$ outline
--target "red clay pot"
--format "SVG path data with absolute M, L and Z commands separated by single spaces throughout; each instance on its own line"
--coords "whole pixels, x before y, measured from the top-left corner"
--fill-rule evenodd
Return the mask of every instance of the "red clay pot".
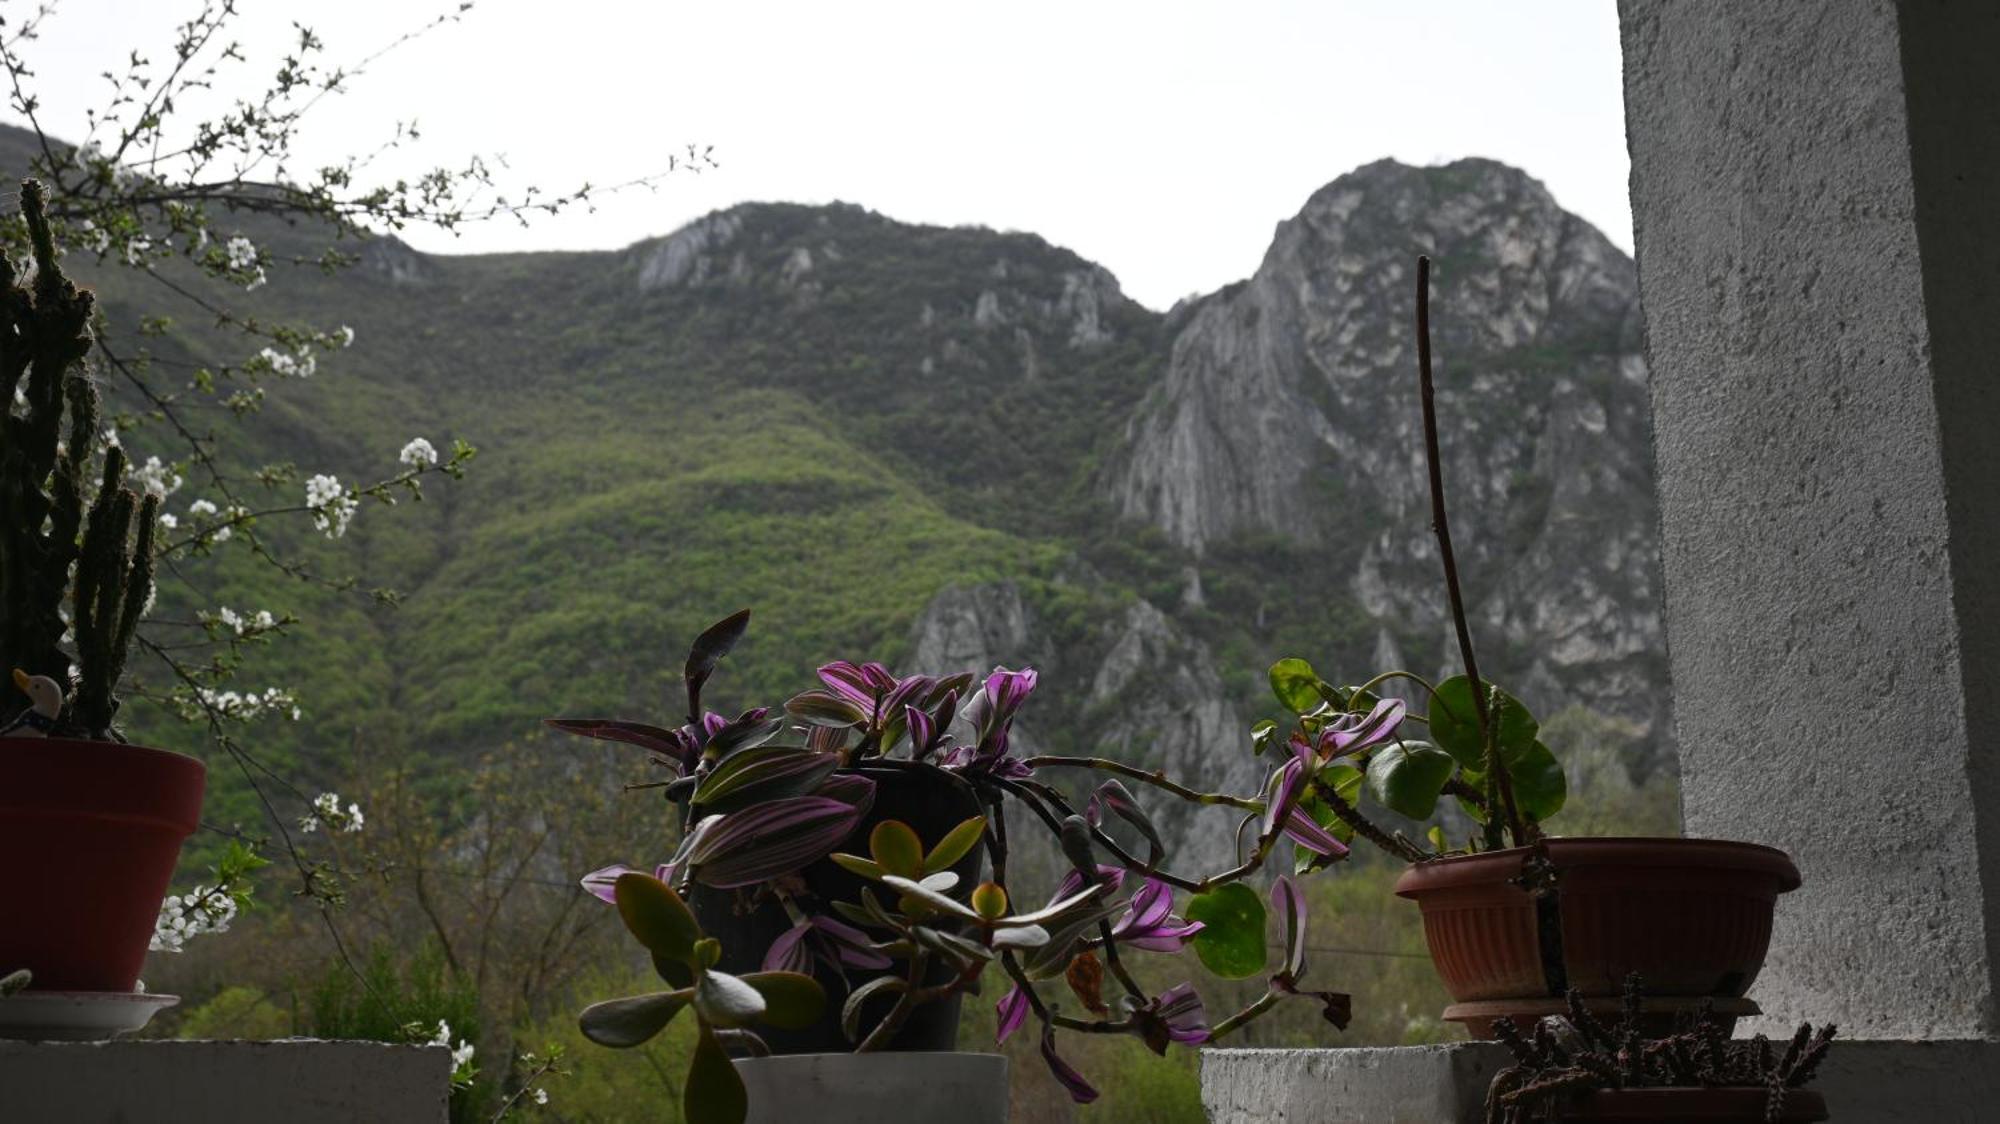
M 1683 838 L 1549 839 L 1547 854 L 1559 873 L 1557 905 L 1546 919 L 1518 881 L 1531 849 L 1516 848 L 1414 864 L 1399 879 L 1395 892 L 1420 904 L 1433 964 L 1457 1005 L 1446 1013 L 1485 1037 L 1489 1020 L 1505 1013 L 1530 1026 L 1567 985 L 1590 997 L 1617 997 L 1629 972 L 1643 976 L 1649 1007 L 1664 1013 L 1715 996 L 1721 1015 L 1755 1012 L 1742 998 L 1764 964 L 1777 896 L 1799 887 L 1799 871 L 1782 851 L 1749 843 Z M 1560 949 L 1544 949 L 1544 923 L 1559 920 Z
M 1556 1118 L 1568 1124 L 1617 1124 L 1623 1122 L 1701 1122 L 1705 1124 L 1766 1124 L 1767 1091 L 1745 1087 L 1691 1088 L 1596 1090 L 1563 1107 Z M 1829 1119 L 1823 1096 L 1816 1091 L 1790 1089 L 1777 1120 L 1782 1124 L 1809 1124 Z
M 191 757 L 136 745 L 86 740 L 0 737 L 0 894 L 8 918 L 0 927 L 0 972 L 29 968 L 35 990 L 131 991 L 137 981 L 183 840 L 197 827 L 205 781 L 205 766 Z

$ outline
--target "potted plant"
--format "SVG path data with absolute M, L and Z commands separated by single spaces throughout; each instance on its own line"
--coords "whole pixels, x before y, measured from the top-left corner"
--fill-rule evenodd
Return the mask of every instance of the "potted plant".
M 63 276 L 47 222 L 43 190 L 32 180 L 22 186 L 22 208 L 33 246 L 32 275 L 0 259 L 0 401 L 13 403 L 0 424 L 0 668 L 9 669 L 24 708 L 0 708 L 0 805 L 0 898 L 16 904 L 12 919 L 0 928 L 0 971 L 27 970 L 33 991 L 132 992 L 182 843 L 197 825 L 206 771 L 193 758 L 127 743 L 116 729 L 118 685 L 135 629 L 152 598 L 154 538 L 159 500 L 124 488 L 125 456 L 114 444 L 94 466 L 99 424 L 96 393 L 86 368 L 94 299 Z
M 1728 1027 L 1705 1010 L 1673 1034 L 1651 1034 L 1639 976 L 1628 977 L 1618 1019 L 1609 1023 L 1593 1014 L 1574 990 L 1567 998 L 1567 1014 L 1547 1016 L 1536 1023 L 1530 1038 L 1510 1019 L 1495 1020 L 1496 1034 L 1514 1056 L 1515 1065 L 1498 1073 L 1489 1087 L 1486 1109 L 1487 1124 L 1524 1124 L 1538 1120 L 1607 1124 L 1622 1121 L 1704 1121 L 1716 1124 L 1807 1124 L 1829 1118 L 1822 1095 L 1805 1089 L 1829 1049 L 1836 1028 L 1801 1025 L 1781 1055 L 1762 1034 L 1746 1041 L 1730 1041 Z
M 1270 893 L 1285 934 L 1283 962 L 1267 966 L 1264 899 L 1246 884 L 1285 837 L 1319 853 L 1345 853 L 1344 845 L 1297 809 L 1298 768 L 1281 766 L 1262 798 L 1201 793 L 1135 767 L 1103 762 L 1180 798 L 1239 809 L 1255 830 L 1235 867 L 1199 878 L 1166 869 L 1166 847 L 1139 800 L 1114 776 L 1077 802 L 1037 771 L 1085 759 L 1022 757 L 1009 746 L 1011 725 L 1038 683 L 1035 671 L 998 669 L 977 685 L 971 676 L 896 676 L 878 663 L 835 662 L 818 669 L 822 686 L 793 697 L 781 712 L 757 708 L 730 719 L 703 711 L 700 694 L 717 664 L 745 633 L 748 612 L 723 620 L 697 638 L 685 667 L 688 721 L 677 729 L 606 719 L 550 719 L 565 732 L 643 746 L 668 776 L 652 784 L 683 808 L 683 835 L 671 858 L 648 873 L 614 865 L 584 877 L 584 888 L 615 904 L 669 990 L 595 1005 L 580 1016 L 584 1035 L 606 1046 L 635 1046 L 690 1006 L 703 1025 L 684 1096 L 692 1124 L 723 1124 L 838 1111 L 901 1118 L 928 1104 L 972 1122 L 1006 1119 L 1005 1058 L 955 1054 L 958 1001 L 995 968 L 1010 986 L 996 1007 L 996 1038 L 1004 1040 L 1034 1016 L 1049 1070 L 1079 1104 L 1099 1094 L 1056 1050 L 1057 1031 L 1135 1034 L 1157 1052 L 1222 1038 L 1291 995 L 1314 997 L 1336 1027 L 1348 1022 L 1347 996 L 1303 989 L 1305 904 L 1290 877 L 1279 878 Z M 1125 957 L 1192 948 L 1208 967 L 1235 979 L 1267 974 L 1265 993 L 1229 1017 L 1212 1022 L 1190 983 L 1153 993 L 1136 983 Z M 1052 835 L 1069 868 L 1052 894 L 1035 905 L 1009 866 L 1010 836 L 1025 821 Z M 770 990 L 805 993 L 805 980 L 828 997 L 817 1006 L 802 1000 L 754 1034 L 746 1022 L 776 1009 Z M 750 1055 L 732 1068 L 714 1061 L 731 1050 Z
M 1433 518 L 1464 674 L 1435 683 L 1403 670 L 1386 671 L 1355 686 L 1335 686 L 1300 659 L 1283 659 L 1269 670 L 1273 693 L 1297 719 L 1290 731 L 1266 720 L 1252 730 L 1257 753 L 1282 748 L 1308 778 L 1300 798 L 1308 814 L 1346 840 L 1358 835 L 1410 864 L 1395 890 L 1421 907 L 1432 960 L 1455 1002 L 1444 1014 L 1484 1036 L 1499 1016 L 1525 1021 L 1561 1011 L 1572 990 L 1594 1011 L 1615 1010 L 1626 974 L 1643 974 L 1658 994 L 1647 1006 L 1657 1020 L 1706 1006 L 1721 1021 L 1757 1011 L 1745 995 L 1764 961 L 1777 896 L 1799 886 L 1799 873 L 1783 852 L 1749 843 L 1686 838 L 1557 838 L 1543 827 L 1563 806 L 1567 793 L 1562 766 L 1539 738 L 1538 721 L 1520 701 L 1481 675 L 1464 611 L 1445 507 L 1431 375 L 1428 315 L 1428 259 L 1418 259 L 1417 333 L 1425 444 Z M 1361 806 L 1369 802 L 1420 822 L 1431 818 L 1445 801 L 1479 828 L 1457 847 L 1435 826 L 1423 842 L 1381 828 Z M 1423 713 L 1377 693 L 1393 682 L 1415 692 Z M 1323 865 L 1334 856 L 1306 855 L 1300 869 Z

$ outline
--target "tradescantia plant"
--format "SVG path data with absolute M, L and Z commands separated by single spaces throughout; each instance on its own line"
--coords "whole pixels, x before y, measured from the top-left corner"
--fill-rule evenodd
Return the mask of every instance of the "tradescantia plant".
M 896 676 L 880 663 L 834 662 L 819 668 L 820 686 L 797 695 L 780 710 L 759 707 L 730 718 L 702 709 L 701 696 L 717 665 L 748 629 L 747 610 L 720 621 L 696 639 L 684 668 L 686 720 L 676 728 L 612 719 L 549 719 L 556 730 L 645 748 L 666 777 L 647 783 L 684 809 L 684 831 L 673 855 L 647 875 L 618 864 L 586 875 L 582 885 L 632 919 L 627 901 L 642 885 L 680 898 L 698 888 L 733 894 L 736 914 L 776 903 L 793 923 L 762 952 L 765 971 L 806 975 L 841 993 L 841 1029 L 856 1051 L 882 1050 L 918 1006 L 975 990 L 989 968 L 1011 984 L 996 1010 L 999 1040 L 1036 1016 L 1049 1070 L 1079 1104 L 1097 1099 L 1097 1090 L 1056 1052 L 1057 1031 L 1133 1034 L 1156 1051 L 1218 1040 L 1290 996 L 1312 998 L 1337 1028 L 1349 1021 L 1346 995 L 1304 988 L 1304 902 L 1292 880 L 1281 877 L 1271 896 L 1286 933 L 1286 959 L 1274 973 L 1267 963 L 1265 899 L 1247 885 L 1284 839 L 1327 861 L 1345 855 L 1347 845 L 1306 811 L 1310 776 L 1295 758 L 1277 767 L 1256 794 L 1198 792 L 1151 770 L 1096 757 L 1023 756 L 1010 735 L 1015 720 L 1039 683 L 1036 671 L 997 669 L 987 676 Z M 1230 868 L 1197 876 L 1170 868 L 1166 844 L 1128 779 L 1155 793 L 1241 815 L 1240 852 Z M 927 775 L 970 792 L 982 812 L 927 840 L 907 823 L 879 815 L 866 832 L 878 785 L 862 767 Z M 1264 995 L 1215 1022 L 1190 982 L 1152 993 L 1136 983 L 1126 957 L 1188 951 L 1224 978 L 1269 977 Z M 1070 870 L 1041 906 L 1028 906 L 1009 865 L 1010 835 L 1024 822 L 1053 836 Z M 853 900 L 824 900 L 802 874 L 824 859 L 865 881 Z M 689 1119 L 698 1124 L 732 1124 L 741 1106 L 719 1099 Z M 1062 773 L 1109 774 L 1079 800 L 1052 779 Z M 610 1046 L 641 1040 L 591 1027 L 606 1016 L 586 1013 L 586 1034 Z M 958 870 L 977 850 L 990 875 L 962 881 Z M 645 1008 L 657 1014 L 673 1003 L 656 995 Z M 716 1040 L 756 1048 L 741 1034 Z M 1360 738 L 1381 740 L 1387 731 L 1362 730 Z

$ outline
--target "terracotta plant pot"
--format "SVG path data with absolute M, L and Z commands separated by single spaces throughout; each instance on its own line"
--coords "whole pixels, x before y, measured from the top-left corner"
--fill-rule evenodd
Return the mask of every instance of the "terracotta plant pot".
M 0 925 L 0 972 L 30 968 L 35 990 L 130 992 L 137 981 L 183 841 L 198 825 L 205 780 L 203 763 L 180 754 L 128 744 L 85 740 L 0 737 L 0 900 L 9 903 L 6 923 Z
M 869 834 L 882 820 L 900 820 L 913 828 L 928 848 L 953 828 L 984 811 L 970 787 L 952 775 L 933 768 L 865 764 L 852 770 L 876 782 L 875 800 L 857 828 L 835 851 L 867 855 Z M 743 894 L 696 885 L 688 902 L 705 932 L 722 943 L 721 970 L 738 974 L 760 970 L 762 957 L 774 940 L 793 926 L 780 904 L 767 900 L 752 911 L 743 909 Z M 918 1005 L 886 1045 L 890 1051 L 948 1052 L 956 1048 L 961 996 L 956 995 Z M 829 992 L 828 1011 L 817 1025 L 795 1032 L 760 1026 L 756 1030 L 776 1055 L 843 1054 L 853 1047 L 842 1032 L 840 1016 L 846 993 L 834 982 L 825 981 Z M 810 893 L 825 910 L 835 901 L 859 902 L 861 888 L 873 884 L 823 859 L 800 872 Z M 952 867 L 963 887 L 978 882 L 985 851 L 977 845 Z M 863 1001 L 862 1026 L 874 1026 L 894 1004 L 897 996 L 884 993 Z M 948 965 L 938 962 L 927 979 L 932 985 L 947 982 L 952 974 Z M 878 973 L 849 968 L 846 978 L 856 988 Z
M 1556 1119 L 1571 1124 L 1615 1124 L 1619 1122 L 1674 1122 L 1680 1124 L 1766 1124 L 1767 1090 L 1743 1087 L 1680 1088 L 1597 1090 L 1563 1106 Z M 1781 1124 L 1808 1124 L 1829 1119 L 1824 1099 L 1817 1091 L 1789 1089 L 1777 1121 Z
M 1756 1012 L 1744 996 L 1764 963 L 1777 896 L 1799 887 L 1800 874 L 1784 852 L 1751 843 L 1679 838 L 1549 839 L 1546 849 L 1558 875 L 1556 895 L 1538 903 L 1520 884 L 1527 847 L 1440 859 L 1411 866 L 1398 881 L 1396 893 L 1419 903 L 1433 964 L 1456 1003 L 1444 1014 L 1486 1038 L 1491 1020 L 1504 1014 L 1529 1027 L 1571 986 L 1600 1002 L 1617 997 L 1629 972 L 1643 976 L 1649 1010 L 1669 1023 L 1673 1014 L 1713 997 L 1719 1018 Z

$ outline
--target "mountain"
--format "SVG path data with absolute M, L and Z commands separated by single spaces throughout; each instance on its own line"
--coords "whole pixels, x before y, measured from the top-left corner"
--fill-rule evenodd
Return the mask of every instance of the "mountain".
M 308 379 L 279 382 L 239 440 L 243 465 L 282 460 L 351 480 L 385 475 L 409 437 L 468 438 L 482 449 L 464 483 L 430 489 L 420 513 L 362 510 L 342 543 L 274 530 L 315 566 L 402 590 L 398 609 L 293 581 L 239 558 L 162 598 L 168 612 L 215 605 L 302 613 L 298 634 L 253 656 L 244 685 L 294 684 L 308 718 L 252 735 L 263 756 L 335 787 L 346 770 L 389 759 L 460 761 L 485 744 L 528 736 L 544 714 L 675 715 L 679 653 L 702 624 L 744 605 L 757 617 L 712 690 L 718 706 L 782 700 L 827 658 L 881 658 L 900 668 L 951 670 L 1033 662 L 1046 676 L 1020 733 L 1040 752 L 1106 753 L 1240 789 L 1258 779 L 1244 729 L 1269 711 L 1262 671 L 1276 657 L 1299 654 L 1348 681 L 1391 663 L 1440 674 L 1455 663 L 1425 499 L 1409 319 L 1414 255 L 1435 259 L 1440 404 L 1457 536 L 1485 669 L 1544 714 L 1575 704 L 1629 721 L 1641 769 L 1659 760 L 1667 733 L 1644 367 L 1632 262 L 1523 173 L 1486 160 L 1427 169 L 1381 161 L 1333 181 L 1282 225 L 1254 277 L 1158 314 L 1127 299 L 1107 270 L 1032 235 L 903 224 L 854 206 L 740 205 L 620 252 L 433 256 L 378 238 L 346 272 L 278 271 L 265 289 L 216 295 L 242 314 L 353 324 L 358 340 Z M 161 302 L 125 270 L 78 264 L 104 294 L 115 333 Z M 200 332 L 162 362 L 241 362 L 242 340 Z M 1169 818 L 1168 826 L 1209 854 L 1227 849 L 1233 824 Z M 244 233 L 268 249 L 306 250 L 310 234 L 244 219 Z M 173 448 L 142 425 L 124 443 L 141 455 Z M 135 712 L 139 733 L 172 741 L 184 736 Z

